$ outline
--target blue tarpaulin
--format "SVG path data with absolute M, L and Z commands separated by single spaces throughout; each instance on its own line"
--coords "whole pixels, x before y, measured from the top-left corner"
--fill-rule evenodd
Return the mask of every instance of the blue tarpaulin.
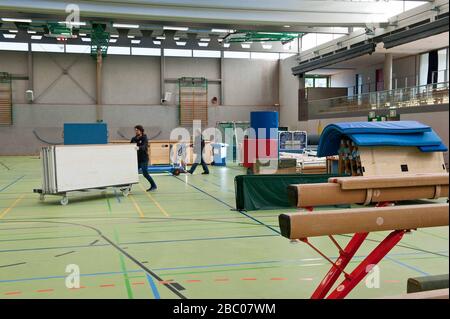
M 342 137 L 346 136 L 352 140 L 357 146 L 416 146 L 423 152 L 444 152 L 448 150 L 438 135 L 428 126 L 416 121 L 388 121 L 386 122 L 344 122 L 331 124 L 325 127 L 320 138 L 317 154 L 320 157 L 337 155 Z

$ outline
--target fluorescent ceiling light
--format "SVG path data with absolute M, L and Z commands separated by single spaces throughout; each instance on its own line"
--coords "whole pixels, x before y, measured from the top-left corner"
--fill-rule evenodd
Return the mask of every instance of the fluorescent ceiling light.
M 120 28 L 135 29 L 139 28 L 139 25 L 127 24 L 114 23 L 113 26 L 113 27 L 118 28 Z
M 205 43 L 199 42 L 198 45 L 202 47 L 206 47 L 210 44 L 209 43 Z
M 218 33 L 233 33 L 234 31 L 235 30 L 223 29 L 213 29 L 215 28 L 211 29 L 211 32 Z
M 217 41 L 219 42 L 223 42 L 223 39 L 219 38 Z
M 82 40 L 84 42 L 91 42 L 91 40 L 92 39 L 88 38 L 83 37 Z
M 84 33 L 79 33 L 79 36 L 84 37 L 88 35 Z
M 284 25 L 285 28 L 290 28 L 290 25 Z
M 35 35 L 31 36 L 31 39 L 34 40 L 41 40 L 42 38 L 42 36 L 40 35 Z
M 230 47 L 230 43 L 225 43 L 222 45 L 226 48 L 229 48 Z
M 271 49 L 272 47 L 272 45 L 268 44 L 264 44 L 262 45 L 263 49 Z
M 141 42 L 141 40 L 132 40 L 131 43 L 134 44 L 140 44 Z
M 173 39 L 174 41 L 178 41 L 181 39 L 178 37 L 174 37 Z
M 157 37 L 156 38 L 156 39 L 160 40 L 164 40 L 167 39 L 163 36 L 159 36 Z
M 17 33 L 20 31 L 16 30 L 9 30 L 10 33 Z
M 16 38 L 16 34 L 3 34 L 4 37 L 9 39 L 13 39 Z
M 188 31 L 189 29 L 188 27 L 184 27 L 168 26 L 163 26 L 163 30 L 168 30 L 183 31 Z
M 242 43 L 241 46 L 243 48 L 249 49 L 251 46 L 251 44 Z
M 206 42 L 210 42 L 210 38 L 201 38 L 200 41 Z
M 30 34 L 36 34 L 37 32 L 36 31 L 28 30 L 27 33 Z
M 113 35 L 110 35 L 111 38 L 119 38 L 119 35 L 111 34 Z
M 136 37 L 133 35 L 128 35 L 129 40 L 130 39 L 134 39 Z
M 154 41 L 152 42 L 156 45 L 161 45 L 161 41 Z
M 117 41 L 117 39 L 110 39 L 109 42 L 112 43 L 116 43 Z
M 30 23 L 33 21 L 30 19 L 23 19 L 7 18 L 2 18 L 2 21 L 7 22 L 17 22 Z
M 82 22 L 68 21 L 62 21 L 58 23 L 61 24 L 72 25 L 77 26 L 86 26 L 86 22 Z
M 175 43 L 179 46 L 185 46 L 187 42 L 184 42 L 178 41 Z

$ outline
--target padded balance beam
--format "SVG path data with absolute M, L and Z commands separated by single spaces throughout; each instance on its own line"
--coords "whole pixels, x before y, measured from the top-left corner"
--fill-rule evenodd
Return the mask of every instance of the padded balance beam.
M 357 189 L 343 190 L 340 184 L 336 183 L 318 183 L 316 184 L 308 184 L 290 185 L 287 190 L 289 202 L 294 206 L 299 207 L 323 206 L 332 205 L 355 204 L 367 204 L 371 202 L 398 201 L 425 199 L 433 199 L 449 196 L 449 185 L 418 186 L 406 187 L 379 188 L 369 189 Z
M 426 291 L 414 293 L 405 294 L 397 296 L 393 296 L 380 298 L 378 299 L 449 299 L 449 289 L 447 288 L 445 289 L 441 289 Z
M 430 227 L 445 226 L 449 225 L 449 204 L 424 204 L 422 205 L 411 205 L 399 206 L 349 209 L 309 212 L 303 212 L 279 215 L 279 223 L 282 235 L 283 236 L 290 239 L 302 239 L 310 237 L 334 235 L 338 234 L 363 233 L 375 231 L 402 230 Z
M 413 293 L 427 291 L 431 290 L 444 289 L 449 288 L 449 274 L 440 275 L 428 276 L 421 277 L 409 278 L 407 282 L 407 293 Z
M 357 189 L 380 188 L 406 187 L 421 186 L 449 185 L 449 173 L 432 173 L 430 174 L 414 174 L 402 175 L 380 176 L 362 176 L 346 177 L 330 178 L 328 182 L 331 183 L 337 183 L 341 185 L 341 189 L 346 190 Z

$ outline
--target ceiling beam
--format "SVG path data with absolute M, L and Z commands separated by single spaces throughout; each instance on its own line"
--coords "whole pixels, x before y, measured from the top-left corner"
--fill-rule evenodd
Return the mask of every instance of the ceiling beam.
M 132 0 L 126 4 L 121 1 L 111 0 L 77 1 L 73 0 L 72 3 L 79 5 L 81 16 L 85 18 L 104 18 L 130 20 L 146 20 L 193 23 L 262 25 L 329 26 L 364 26 L 369 21 L 373 23 L 387 23 L 386 13 L 390 11 L 389 2 L 382 1 L 372 2 L 335 1 L 285 0 L 281 3 L 275 0 L 263 1 L 244 1 L 233 0 L 229 1 L 207 0 L 188 0 L 184 1 L 178 0 L 161 1 L 155 0 Z M 1 0 L 0 5 L 0 11 L 65 15 L 66 1 L 46 0 Z

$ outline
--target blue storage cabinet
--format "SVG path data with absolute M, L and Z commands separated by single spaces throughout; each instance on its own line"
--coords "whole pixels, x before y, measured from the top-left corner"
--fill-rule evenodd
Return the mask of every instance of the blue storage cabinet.
M 100 144 L 108 144 L 108 131 L 106 123 L 64 123 L 64 145 Z

